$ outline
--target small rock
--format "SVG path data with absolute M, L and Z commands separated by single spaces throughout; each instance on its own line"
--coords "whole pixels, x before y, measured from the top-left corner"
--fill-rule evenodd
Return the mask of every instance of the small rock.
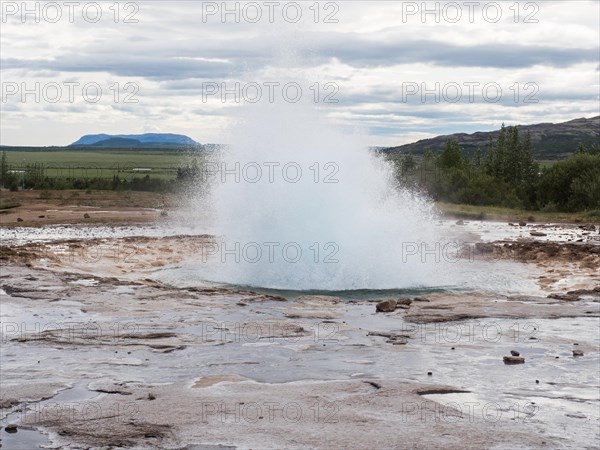
M 573 352 L 572 352 L 574 357 L 580 356 L 584 356 L 584 355 L 583 351 L 579 350 L 573 350 Z
M 456 223 L 456 225 L 463 225 L 465 224 L 463 220 L 458 220 Z
M 520 221 L 519 223 L 519 227 L 520 226 L 522 227 L 527 225 L 527 223 L 523 221 Z
M 155 400 L 156 398 L 156 396 L 154 394 L 150 393 L 148 395 L 148 400 Z
M 510 226 L 514 226 L 514 224 L 510 222 L 507 224 Z
M 533 231 L 529 233 L 531 234 L 529 235 L 536 237 L 540 237 L 547 236 L 547 234 L 542 232 L 537 231 Z
M 39 215 L 38 218 L 45 218 L 45 215 Z
M 19 217 L 17 218 L 17 222 L 23 222 L 23 219 Z
M 503 359 L 504 363 L 508 365 L 511 364 L 522 364 L 525 362 L 525 358 L 516 356 L 504 356 Z
M 366 336 L 379 336 L 387 338 L 386 343 L 394 345 L 407 345 L 409 336 L 392 332 L 368 332 Z
M 539 384 L 539 380 L 535 380 L 536 384 Z
M 518 351 L 512 350 L 510 352 L 512 356 L 516 356 L 516 357 L 520 356 L 520 353 Z
M 87 213 L 86 213 L 82 216 L 86 219 L 89 219 L 90 217 L 91 216 Z
M 376 312 L 393 312 L 396 308 L 397 304 L 395 300 L 388 300 L 380 302 L 376 305 Z
M 401 337 L 393 337 L 386 340 L 386 343 L 393 345 L 406 345 L 408 341 L 407 342 L 406 338 L 399 336 Z
M 373 381 L 365 381 L 365 383 L 369 384 L 375 388 L 377 389 L 381 389 L 382 385 L 378 383 Z
M 396 301 L 397 306 L 399 305 L 403 305 L 410 306 L 412 303 L 414 301 L 408 298 L 401 298 Z
M 7 426 L 6 424 L 5 431 L 8 433 L 16 433 L 17 431 L 17 425 L 15 424 L 8 424 Z
M 451 350 L 455 350 L 455 347 L 451 347 Z
M 166 210 L 162 210 L 160 214 L 162 217 L 166 217 L 168 216 L 168 212 Z
M 430 370 L 427 374 L 428 376 L 432 376 L 432 372 Z

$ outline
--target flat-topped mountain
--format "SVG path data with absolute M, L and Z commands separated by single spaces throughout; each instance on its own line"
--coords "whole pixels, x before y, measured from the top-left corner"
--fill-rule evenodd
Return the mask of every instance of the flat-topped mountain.
M 189 137 L 181 134 L 163 133 L 148 133 L 144 134 L 119 135 L 97 134 L 84 135 L 69 147 L 78 146 L 123 148 L 157 146 L 171 145 L 180 146 L 200 146 L 200 144 Z

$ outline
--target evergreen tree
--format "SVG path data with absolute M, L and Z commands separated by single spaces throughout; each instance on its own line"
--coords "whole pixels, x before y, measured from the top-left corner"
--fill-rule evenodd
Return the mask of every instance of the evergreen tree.
M 448 140 L 445 148 L 441 153 L 438 158 L 438 164 L 442 169 L 459 168 L 462 164 L 462 160 L 459 143 L 455 140 Z
M 414 157 L 412 154 L 408 153 L 402 156 L 402 163 L 401 161 L 403 173 L 404 172 L 410 172 L 414 170 L 416 166 L 416 162 Z

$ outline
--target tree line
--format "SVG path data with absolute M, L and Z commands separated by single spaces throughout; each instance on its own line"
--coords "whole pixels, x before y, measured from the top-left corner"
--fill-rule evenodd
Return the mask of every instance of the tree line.
M 557 211 L 569 212 L 591 210 L 600 210 L 600 147 L 597 143 L 588 148 L 581 144 L 574 155 L 543 168 L 534 160 L 530 134 L 521 137 L 517 127 L 503 125 L 496 139 L 489 142 L 485 150 L 478 149 L 472 157 L 464 155 L 457 140 L 449 140 L 443 151 L 436 155 L 427 149 L 421 159 L 408 153 L 392 159 L 396 166 L 397 179 L 400 185 L 425 192 L 435 200 L 463 204 L 497 206 L 552 212 Z
M 486 149 L 478 149 L 473 155 L 466 155 L 456 140 L 449 140 L 438 155 L 427 149 L 423 156 L 418 158 L 411 154 L 388 156 L 395 166 L 398 184 L 425 193 L 434 200 L 447 202 L 485 206 L 497 206 L 533 210 L 570 212 L 593 210 L 600 211 L 600 147 L 597 143 L 588 148 L 581 144 L 574 155 L 548 166 L 540 168 L 533 156 L 530 134 L 521 137 L 517 127 L 503 125 L 495 140 L 490 140 Z M 49 177 L 44 166 L 38 163 L 33 163 L 12 171 L 5 151 L 0 156 L 0 186 L 11 190 L 26 189 L 89 189 L 136 190 L 162 192 L 172 192 L 203 181 L 198 161 L 194 158 L 179 168 L 175 179 L 169 180 L 149 176 L 121 178 L 117 172 L 112 178 L 62 177 Z
M 3 151 L 0 156 L 0 187 L 15 191 L 22 189 L 49 190 L 51 189 L 58 190 L 72 189 L 79 190 L 126 190 L 160 192 L 168 192 L 176 190 L 177 186 L 176 180 L 167 180 L 147 175 L 135 177 L 123 177 L 116 170 L 112 177 L 64 176 L 50 176 L 45 165 L 41 163 L 31 163 L 15 168 L 8 163 L 7 152 Z

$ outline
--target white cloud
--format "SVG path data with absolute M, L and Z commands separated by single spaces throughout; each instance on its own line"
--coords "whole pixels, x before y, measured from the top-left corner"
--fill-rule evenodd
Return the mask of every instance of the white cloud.
M 416 4 L 419 9 L 423 2 L 319 2 L 319 21 L 315 24 L 315 2 L 303 3 L 302 18 L 297 24 L 282 19 L 283 1 L 275 12 L 273 24 L 267 20 L 268 7 L 261 1 L 263 17 L 257 24 L 242 19 L 237 24 L 230 15 L 224 24 L 217 13 L 203 18 L 202 8 L 223 2 L 138 2 L 139 10 L 121 8 L 117 24 L 109 3 L 102 3 L 102 19 L 93 24 L 82 16 L 83 5 L 75 11 L 72 24 L 65 9 L 61 20 L 51 23 L 43 16 L 38 24 L 30 13 L 22 23 L 20 14 L 9 15 L 5 5 L 22 2 L 3 2 L 1 46 L 3 94 L 10 94 L 16 82 L 20 91 L 2 100 L 1 144 L 9 145 L 66 145 L 86 133 L 136 133 L 150 130 L 186 134 L 200 142 L 224 142 L 227 125 L 236 119 L 237 104 L 229 99 L 224 103 L 216 96 L 203 100 L 202 93 L 208 83 L 243 83 L 298 79 L 339 85 L 338 104 L 318 104 L 336 124 L 365 128 L 371 145 L 394 145 L 437 134 L 491 129 L 502 123 L 528 123 L 569 120 L 577 117 L 598 115 L 598 55 L 600 4 L 594 1 L 579 1 L 566 8 L 564 2 L 500 2 L 502 18 L 494 23 L 483 15 L 484 2 L 473 11 L 474 19 L 471 24 L 468 7 L 460 1 L 462 17 L 456 24 L 432 15 L 410 14 Z M 402 92 L 408 82 L 429 87 L 468 83 L 498 83 L 503 89 L 503 98 L 497 103 L 485 102 L 479 93 L 474 102 L 421 101 L 419 94 L 403 99 Z M 47 102 L 48 89 L 37 102 L 30 92 L 23 102 L 21 88 L 34 89 L 38 82 L 43 88 L 50 83 L 78 83 L 73 101 Z M 93 104 L 80 90 L 87 83 L 95 83 L 102 88 L 102 99 Z M 538 103 L 523 103 L 523 83 L 536 83 Z M 451 13 L 450 2 L 427 2 L 427 7 Z M 515 102 L 513 85 L 519 82 L 522 96 Z M 122 23 L 131 12 L 138 23 Z M 338 23 L 323 23 L 329 13 Z M 139 103 L 124 103 L 127 93 Z M 119 100 L 114 100 L 116 82 L 119 88 Z M 240 2 L 240 12 L 248 5 Z

